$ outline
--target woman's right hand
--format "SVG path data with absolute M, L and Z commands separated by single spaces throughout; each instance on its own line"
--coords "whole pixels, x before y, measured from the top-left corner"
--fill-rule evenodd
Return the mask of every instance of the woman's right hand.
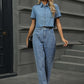
M 28 48 L 28 38 L 26 38 L 26 44 Z

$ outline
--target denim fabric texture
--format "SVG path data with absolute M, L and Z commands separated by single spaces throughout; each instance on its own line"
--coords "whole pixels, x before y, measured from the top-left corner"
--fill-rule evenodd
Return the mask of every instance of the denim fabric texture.
M 43 28 L 36 28 L 33 33 L 33 36 L 32 41 L 34 54 L 36 63 L 37 71 L 38 74 L 39 84 L 49 84 L 49 82 L 51 71 L 53 64 L 55 55 L 56 47 L 56 40 L 53 28 L 51 29 L 46 28 L 42 27 Z
M 56 10 L 55 15 L 53 18 L 52 13 L 49 6 L 49 1 L 45 6 L 42 2 L 39 4 L 37 4 L 32 7 L 32 10 L 30 18 L 36 19 L 36 26 L 34 27 L 39 27 L 37 28 L 44 26 L 55 27 L 55 18 L 57 18 L 61 17 L 61 14 L 58 4 L 54 3 L 55 7 Z
M 57 4 L 54 4 L 57 11 L 57 13 L 55 13 L 55 17 L 53 18 L 51 15 L 50 9 L 47 2 L 46 6 L 45 4 L 44 6 L 42 2 L 38 5 L 34 5 L 32 9 L 32 12 L 30 17 L 33 19 L 36 19 L 36 25 L 34 30 L 33 33 L 32 41 L 34 54 L 35 58 L 35 61 L 38 75 L 39 83 L 40 84 L 49 84 L 49 80 L 50 78 L 51 72 L 53 65 L 55 55 L 56 47 L 56 40 L 54 30 L 54 28 L 46 28 L 42 26 L 53 27 L 54 27 L 54 19 L 60 17 L 61 15 L 59 8 Z

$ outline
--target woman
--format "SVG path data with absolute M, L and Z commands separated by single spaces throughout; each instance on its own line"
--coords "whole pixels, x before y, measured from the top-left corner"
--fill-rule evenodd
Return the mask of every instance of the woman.
M 28 45 L 28 40 L 33 30 L 34 30 L 33 35 L 32 41 L 33 45 L 33 47 L 35 58 L 36 64 L 38 75 L 39 80 L 39 84 L 49 84 L 49 80 L 51 72 L 52 66 L 53 66 L 53 62 L 55 54 L 56 48 L 56 40 L 53 28 L 55 27 L 55 23 L 56 24 L 62 40 L 65 43 L 64 46 L 67 46 L 68 42 L 63 36 L 62 29 L 60 22 L 59 17 L 61 17 L 61 15 L 58 5 L 51 0 L 38 0 L 38 4 L 34 5 L 32 8 L 31 16 L 30 16 L 32 19 L 32 21 L 29 31 L 26 41 L 27 47 Z

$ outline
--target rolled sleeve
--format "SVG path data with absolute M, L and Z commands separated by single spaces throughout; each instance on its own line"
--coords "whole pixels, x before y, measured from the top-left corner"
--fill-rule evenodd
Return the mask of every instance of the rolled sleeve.
M 62 16 L 59 8 L 58 4 L 55 4 L 56 11 L 55 14 L 55 18 L 60 18 Z
M 34 6 L 32 7 L 32 11 L 30 17 L 30 18 L 35 19 L 36 18 Z

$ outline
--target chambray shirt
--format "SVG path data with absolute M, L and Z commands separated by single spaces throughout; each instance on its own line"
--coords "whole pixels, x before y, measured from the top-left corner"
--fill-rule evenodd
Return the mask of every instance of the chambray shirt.
M 48 1 L 46 5 L 45 6 L 42 2 L 39 4 L 37 4 L 32 7 L 32 10 L 30 18 L 35 19 L 36 19 L 36 23 L 35 27 L 39 28 L 40 27 L 44 26 L 51 27 L 55 27 L 56 26 L 55 19 L 56 18 L 62 17 L 61 16 L 61 15 L 59 7 L 55 2 L 54 4 L 56 9 L 55 16 L 53 17 L 49 6 L 49 2 Z

